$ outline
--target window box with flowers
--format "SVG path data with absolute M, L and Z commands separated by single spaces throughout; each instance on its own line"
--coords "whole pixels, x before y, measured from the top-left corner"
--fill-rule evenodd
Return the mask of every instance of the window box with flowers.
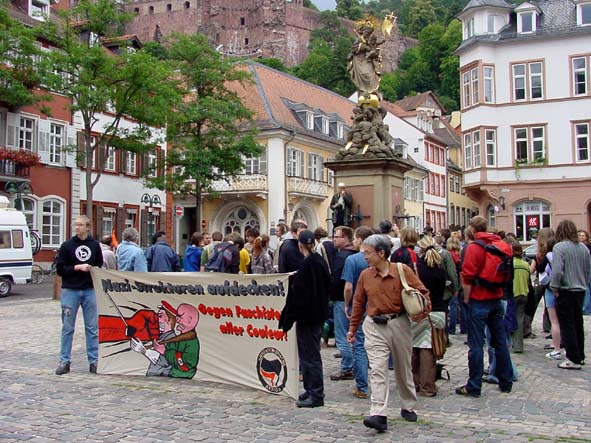
M 13 175 L 25 177 L 29 175 L 29 167 L 40 164 L 40 157 L 37 155 L 28 151 L 22 150 L 13 150 L 0 147 L 0 173 L 7 175 Z

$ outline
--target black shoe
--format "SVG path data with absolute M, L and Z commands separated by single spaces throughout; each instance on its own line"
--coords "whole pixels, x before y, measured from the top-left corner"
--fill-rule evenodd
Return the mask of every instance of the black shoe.
M 505 387 L 503 388 L 499 387 L 500 391 L 503 393 L 511 393 L 512 389 L 512 386 L 507 386 L 509 387 Z
M 317 407 L 324 406 L 324 402 L 323 399 L 314 399 L 310 396 L 304 400 L 299 400 L 296 402 L 296 406 L 300 408 L 312 408 Z
M 410 422 L 416 422 L 417 420 L 417 416 L 416 412 L 407 410 L 405 409 L 401 409 L 401 417 Z
M 349 380 L 353 380 L 354 376 L 352 371 L 348 371 L 344 372 L 340 372 L 335 374 L 330 375 L 330 379 L 334 381 Z
M 364 418 L 363 423 L 366 427 L 374 429 L 378 431 L 378 432 L 382 432 L 387 430 L 387 416 L 373 415 L 372 416 L 368 416 Z
M 552 339 L 552 335 L 550 334 L 546 336 L 545 339 L 548 339 L 546 340 L 551 339 Z
M 89 367 L 89 372 L 95 374 L 97 373 L 97 363 L 95 362 L 96 363 L 91 363 Z
M 55 374 L 60 375 L 66 374 L 66 373 L 70 372 L 70 363 L 68 362 L 60 362 L 56 370 L 55 369 Z
M 310 394 L 307 392 L 303 392 L 305 393 L 300 394 L 298 398 L 299 401 L 303 401 L 309 398 Z
M 476 398 L 480 397 L 480 394 L 478 393 L 472 392 L 468 390 L 466 386 L 462 386 L 457 388 L 456 387 L 455 393 L 459 395 L 468 396 L 470 396 Z

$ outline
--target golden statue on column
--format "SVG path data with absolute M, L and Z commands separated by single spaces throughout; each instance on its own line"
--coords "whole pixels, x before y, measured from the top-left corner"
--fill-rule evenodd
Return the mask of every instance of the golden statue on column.
M 388 14 L 381 23 L 381 38 L 376 32 L 378 25 L 376 18 L 365 19 L 357 23 L 355 30 L 357 37 L 351 49 L 348 59 L 348 71 L 352 81 L 357 86 L 358 105 L 353 111 L 353 123 L 349 133 L 346 146 L 337 153 L 336 160 L 346 160 L 358 158 L 393 158 L 398 156 L 392 148 L 392 138 L 389 133 L 389 127 L 382 122 L 387 112 L 379 104 L 380 99 L 379 88 L 382 73 L 381 47 L 385 41 L 386 37 L 390 35 L 397 19 L 393 14 Z

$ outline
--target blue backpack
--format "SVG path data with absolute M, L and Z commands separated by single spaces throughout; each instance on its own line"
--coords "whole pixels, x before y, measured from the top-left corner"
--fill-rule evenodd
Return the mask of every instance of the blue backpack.
M 214 246 L 213 250 L 206 264 L 205 269 L 206 272 L 226 272 L 227 269 L 231 267 L 233 258 L 232 256 L 232 252 L 230 249 L 231 243 L 223 242 L 225 243 L 220 243 Z

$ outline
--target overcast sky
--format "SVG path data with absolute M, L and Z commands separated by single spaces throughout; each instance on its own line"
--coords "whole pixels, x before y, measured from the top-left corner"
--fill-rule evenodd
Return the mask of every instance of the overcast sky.
M 312 1 L 321 11 L 324 10 L 330 9 L 331 10 L 335 9 L 336 5 L 336 1 L 334 0 L 312 0 Z

